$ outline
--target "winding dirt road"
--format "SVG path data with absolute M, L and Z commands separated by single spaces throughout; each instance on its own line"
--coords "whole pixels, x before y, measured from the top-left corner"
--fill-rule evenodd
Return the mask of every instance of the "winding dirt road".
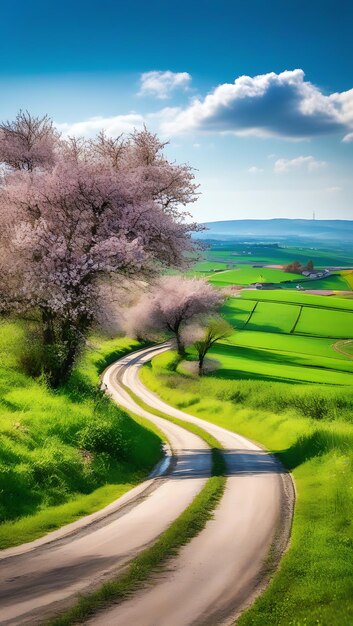
M 156 471 L 155 476 L 133 490 L 105 509 L 29 544 L 0 552 L 0 620 L 2 625 L 39 624 L 72 603 L 77 594 L 89 590 L 119 571 L 140 551 L 155 540 L 188 505 L 205 484 L 211 468 L 211 452 L 200 438 L 180 427 L 142 409 L 133 401 L 119 381 L 128 387 L 147 404 L 166 413 L 200 425 L 218 439 L 225 448 L 228 475 L 225 493 L 214 517 L 197 537 L 191 541 L 156 579 L 153 585 L 138 593 L 133 598 L 96 615 L 86 624 L 110 626 L 132 624 L 142 626 L 176 626 L 229 624 L 264 586 L 264 562 L 275 537 L 278 556 L 287 544 L 292 513 L 293 493 L 292 483 L 273 457 L 242 437 L 168 406 L 143 386 L 138 377 L 138 368 L 146 361 L 167 347 L 146 349 L 125 357 L 106 370 L 103 380 L 107 390 L 120 405 L 151 420 L 166 434 L 173 450 L 174 458 L 169 457 Z

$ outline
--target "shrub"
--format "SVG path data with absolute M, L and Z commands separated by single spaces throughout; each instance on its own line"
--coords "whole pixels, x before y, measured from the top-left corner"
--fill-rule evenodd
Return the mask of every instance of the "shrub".
M 112 420 L 108 418 L 101 418 L 89 421 L 82 430 L 79 431 L 77 440 L 80 448 L 93 452 L 102 452 L 107 453 L 118 459 L 126 456 L 128 445 L 126 440 L 124 440 L 121 430 L 119 428 L 119 423 L 116 419 Z

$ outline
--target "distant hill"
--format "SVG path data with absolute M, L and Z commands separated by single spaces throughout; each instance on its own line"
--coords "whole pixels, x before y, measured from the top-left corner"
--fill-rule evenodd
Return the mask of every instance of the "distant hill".
M 306 245 L 311 240 L 317 243 L 320 241 L 328 241 L 353 242 L 353 220 L 316 220 L 294 219 L 280 219 L 258 220 L 238 220 L 220 221 L 204 223 L 207 230 L 197 233 L 196 237 L 203 239 L 221 241 L 219 240 L 266 241 L 282 241 L 305 240 Z

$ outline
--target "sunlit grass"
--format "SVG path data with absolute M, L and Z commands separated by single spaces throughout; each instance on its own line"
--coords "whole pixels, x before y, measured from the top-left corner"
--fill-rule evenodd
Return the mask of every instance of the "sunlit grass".
M 18 323 L 1 323 L 0 330 L 0 531 L 0 547 L 4 548 L 34 539 L 79 517 L 96 511 L 124 493 L 143 479 L 161 456 L 161 437 L 141 419 L 133 420 L 99 391 L 99 372 L 112 361 L 139 346 L 138 342 L 127 339 L 108 340 L 101 338 L 91 339 L 90 344 L 66 386 L 54 393 L 43 382 L 34 380 L 24 374 L 19 362 L 25 336 L 23 326 Z
M 141 373 L 142 381 L 167 402 L 191 414 L 244 435 L 266 447 L 277 455 L 294 476 L 298 495 L 296 505 L 290 548 L 282 559 L 280 568 L 267 590 L 237 622 L 243 626 L 257 625 L 299 626 L 303 625 L 344 626 L 353 623 L 353 395 L 350 387 L 340 388 L 290 385 L 282 383 L 265 383 L 261 381 L 216 380 L 211 374 L 199 380 L 172 371 L 172 356 L 154 357 L 153 366 L 145 366 Z

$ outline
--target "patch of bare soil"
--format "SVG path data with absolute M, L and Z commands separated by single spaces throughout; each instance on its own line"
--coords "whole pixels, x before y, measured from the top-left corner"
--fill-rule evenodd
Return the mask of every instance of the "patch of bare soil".
M 220 362 L 215 359 L 205 359 L 203 368 L 205 373 L 211 372 L 217 370 L 220 366 Z M 185 370 L 194 375 L 198 375 L 198 361 L 182 361 L 181 365 Z

